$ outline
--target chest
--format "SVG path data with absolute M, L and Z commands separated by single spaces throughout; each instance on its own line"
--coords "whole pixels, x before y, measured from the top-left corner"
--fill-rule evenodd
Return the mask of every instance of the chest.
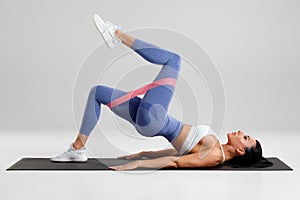
M 219 142 L 216 137 L 215 137 L 212 135 L 206 135 L 194 146 L 190 152 L 191 153 L 199 153 L 199 155 L 204 157 L 210 154 L 214 154 L 219 151 Z

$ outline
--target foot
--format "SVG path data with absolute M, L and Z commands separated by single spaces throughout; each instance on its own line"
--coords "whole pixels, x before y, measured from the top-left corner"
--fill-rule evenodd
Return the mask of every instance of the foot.
M 120 42 L 120 39 L 116 37 L 115 32 L 116 30 L 121 29 L 121 27 L 113 24 L 107 21 L 108 22 L 104 22 L 103 19 L 99 16 L 98 15 L 94 15 L 94 22 L 97 29 L 101 35 L 104 40 L 106 44 L 110 49 L 114 48 L 115 44 Z
M 50 160 L 54 162 L 85 162 L 89 159 L 88 158 L 86 154 L 86 149 L 87 148 L 83 147 L 79 149 L 78 150 L 73 147 L 73 142 L 68 149 L 64 152 L 62 153 L 51 157 Z

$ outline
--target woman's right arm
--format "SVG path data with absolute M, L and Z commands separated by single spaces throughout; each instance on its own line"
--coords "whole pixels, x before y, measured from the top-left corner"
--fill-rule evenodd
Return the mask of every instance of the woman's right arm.
M 150 159 L 162 157 L 167 156 L 179 156 L 179 155 L 178 151 L 173 148 L 169 148 L 171 149 L 167 149 L 156 151 L 144 151 L 134 154 L 118 157 L 120 159 L 138 159 L 144 157 L 150 158 Z

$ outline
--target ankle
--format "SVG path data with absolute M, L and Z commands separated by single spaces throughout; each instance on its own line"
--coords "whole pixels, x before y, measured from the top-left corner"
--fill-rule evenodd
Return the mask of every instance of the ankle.
M 83 145 L 81 145 L 75 144 L 73 142 L 72 147 L 77 150 L 85 146 Z
M 115 35 L 118 36 L 123 32 L 119 29 L 116 29 L 115 31 Z

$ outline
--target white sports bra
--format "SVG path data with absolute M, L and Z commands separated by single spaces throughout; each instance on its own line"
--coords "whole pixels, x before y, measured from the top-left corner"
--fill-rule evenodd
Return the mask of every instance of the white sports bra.
M 192 149 L 201 139 L 207 135 L 212 135 L 218 139 L 218 137 L 216 133 L 208 126 L 204 125 L 199 125 L 197 126 L 192 126 L 179 152 L 180 155 L 185 155 L 189 153 Z M 221 151 L 222 153 L 223 162 L 222 163 L 225 161 L 225 155 L 221 144 L 219 141 Z M 209 134 L 207 133 L 210 132 Z

